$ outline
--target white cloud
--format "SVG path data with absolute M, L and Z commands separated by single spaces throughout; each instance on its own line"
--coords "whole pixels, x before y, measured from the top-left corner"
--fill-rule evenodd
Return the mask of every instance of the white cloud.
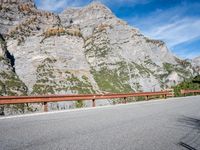
M 176 53 L 175 53 L 178 57 L 186 59 L 190 58 L 188 59 L 192 59 L 196 57 L 200 56 L 200 52 L 198 51 L 192 51 L 189 49 L 183 49 L 185 48 L 181 49 L 180 51 L 176 51 Z
M 143 17 L 133 16 L 134 17 L 125 18 L 128 22 L 134 26 L 135 26 L 141 30 L 144 35 L 151 37 L 149 38 L 159 39 L 163 40 L 175 54 L 184 58 L 192 58 L 196 56 L 200 55 L 200 51 L 198 50 L 198 46 L 192 46 L 194 47 L 187 46 L 187 43 L 192 43 L 196 40 L 200 40 L 200 16 L 195 14 L 190 15 L 190 12 L 194 12 L 200 8 L 200 4 L 194 3 L 184 3 L 179 5 L 165 10 L 159 9 L 156 10 Z
M 138 14 L 140 16 L 134 16 L 127 18 L 122 18 L 129 22 L 131 25 L 135 26 L 140 29 L 145 35 L 156 39 L 160 39 L 166 42 L 170 49 L 171 49 L 177 54 L 184 57 L 186 56 L 192 57 L 196 55 L 196 52 L 190 52 L 185 49 L 182 50 L 178 49 L 174 49 L 176 46 L 186 42 L 195 40 L 199 38 L 200 40 L 200 17 L 193 15 L 188 15 L 188 12 L 191 12 L 191 10 L 198 10 L 200 7 L 200 3 L 181 3 L 180 5 L 167 9 L 163 10 L 159 8 L 151 13 L 147 14 L 142 17 Z M 62 10 L 68 7 L 73 7 L 82 6 L 86 5 L 93 0 L 43 0 L 38 3 L 38 8 L 51 11 L 57 12 Z M 151 2 L 153 0 L 118 0 L 114 1 L 108 0 L 98 0 L 112 8 L 120 8 L 121 5 L 131 5 L 132 7 L 137 4 L 143 4 Z
M 38 4 L 38 8 L 44 10 L 52 11 L 56 12 L 64 9 L 68 7 L 72 7 L 79 6 L 83 5 L 89 1 L 90 0 L 85 1 L 77 0 L 43 0 L 39 3 Z
M 200 20 L 196 18 L 183 18 L 182 20 L 178 20 L 172 23 L 152 27 L 150 30 L 146 31 L 146 34 L 151 37 L 158 39 L 161 39 L 167 42 L 170 47 L 172 47 L 181 43 L 185 42 L 190 41 L 199 37 L 200 37 Z
M 54 0 L 42 0 L 38 7 L 40 9 L 51 11 L 55 11 L 61 8 L 66 5 L 66 1 L 64 0 L 58 0 L 60 1 Z
M 197 8 L 195 7 L 200 7 L 200 5 L 198 4 L 189 4 L 183 3 L 178 6 L 167 9 L 166 10 L 158 9 L 151 13 L 143 17 L 144 18 L 134 16 L 133 18 L 125 18 L 126 20 L 134 26 L 135 25 L 140 28 L 145 35 L 158 39 L 161 39 L 167 42 L 167 44 L 171 47 L 187 41 L 189 41 L 196 38 L 200 36 L 200 17 L 191 16 L 187 16 L 188 12 L 192 12 L 190 11 Z
M 140 3 L 140 4 L 142 3 L 143 4 L 148 2 L 151 0 L 115 0 L 114 2 L 109 0 L 41 0 L 43 1 L 36 3 L 38 4 L 38 8 L 44 10 L 52 11 L 56 12 L 64 9 L 68 7 L 77 7 L 86 5 L 92 2 L 93 1 L 98 1 L 110 6 L 120 7 L 120 5 L 125 4 L 129 4 L 134 5 Z

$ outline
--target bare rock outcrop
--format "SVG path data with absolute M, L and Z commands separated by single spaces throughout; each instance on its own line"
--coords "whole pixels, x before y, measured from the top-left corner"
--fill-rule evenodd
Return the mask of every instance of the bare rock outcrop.
M 69 8 L 58 15 L 48 12 L 38 10 L 32 0 L 21 0 L 0 4 L 0 34 L 2 35 L 0 39 L 1 44 L 0 49 L 0 81 L 1 95 L 30 95 L 59 94 L 82 93 L 124 92 L 161 90 L 175 85 L 183 80 L 194 76 L 200 73 L 198 69 L 194 64 L 198 64 L 198 59 L 192 62 L 180 59 L 174 56 L 163 41 L 157 40 L 153 40 L 144 36 L 140 31 L 118 18 L 105 6 L 98 2 L 94 2 L 82 8 Z M 64 108 L 69 107 L 59 104 Z M 9 83 L 12 79 L 12 84 Z

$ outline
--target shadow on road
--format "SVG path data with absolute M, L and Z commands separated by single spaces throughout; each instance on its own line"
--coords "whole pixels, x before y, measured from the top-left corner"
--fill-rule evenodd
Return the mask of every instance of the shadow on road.
M 187 126 L 186 127 L 191 129 L 189 133 L 188 133 L 182 138 L 181 138 L 179 143 L 178 144 L 183 147 L 189 150 L 200 150 L 200 119 L 189 117 L 183 116 L 185 117 L 183 117 L 179 119 L 178 118 L 178 122 L 180 122 L 183 126 Z

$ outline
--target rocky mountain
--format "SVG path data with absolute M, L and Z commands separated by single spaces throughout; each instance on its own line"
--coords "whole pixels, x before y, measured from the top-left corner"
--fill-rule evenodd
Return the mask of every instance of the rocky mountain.
M 197 57 L 193 59 L 192 59 L 191 63 L 194 64 L 192 65 L 196 67 L 196 71 L 199 72 L 200 72 L 200 56 L 198 57 Z
M 0 95 L 29 95 L 87 93 L 120 92 L 148 91 L 165 89 L 178 83 L 186 78 L 189 78 L 199 73 L 195 66 L 188 61 L 177 58 L 172 54 L 163 41 L 158 40 L 154 40 L 144 36 L 140 31 L 118 18 L 105 6 L 98 2 L 94 2 L 82 8 L 69 8 L 57 15 L 52 13 L 39 10 L 36 7 L 33 0 L 7 1 L 0 5 L 0 32 L 1 36 L 0 40 L 1 44 L 0 53 L 0 85 Z
M 199 66 L 200 66 L 200 56 L 195 58 L 191 61 L 194 63 L 194 65 Z

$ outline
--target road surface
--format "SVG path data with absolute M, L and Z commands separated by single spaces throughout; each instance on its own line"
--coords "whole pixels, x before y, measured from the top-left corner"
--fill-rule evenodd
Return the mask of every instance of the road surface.
M 54 150 L 180 150 L 196 150 L 200 150 L 200 96 L 191 96 L 193 97 L 177 98 L 164 100 L 160 100 L 144 102 L 139 102 L 125 105 L 121 105 L 91 109 L 57 113 L 12 118 L 0 119 L 0 150 L 47 150 L 45 149 Z

